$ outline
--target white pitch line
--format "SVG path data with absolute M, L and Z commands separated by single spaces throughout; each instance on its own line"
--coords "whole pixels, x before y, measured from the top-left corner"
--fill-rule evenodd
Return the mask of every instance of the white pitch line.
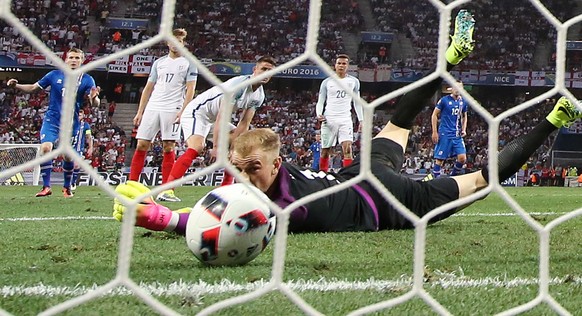
M 181 281 L 168 284 L 158 283 L 139 283 L 140 287 L 153 296 L 191 296 L 253 291 L 266 286 L 270 281 L 262 279 L 253 283 L 239 284 L 225 279 L 219 283 L 212 284 L 201 281 L 194 283 Z M 370 279 L 362 281 L 332 280 L 321 279 L 317 280 L 299 280 L 284 282 L 287 286 L 297 292 L 314 291 L 319 292 L 342 291 L 383 291 L 400 289 L 412 286 L 412 277 L 404 277 L 396 280 L 384 280 Z M 466 277 L 448 276 L 441 279 L 437 279 L 426 284 L 426 288 L 511 288 L 525 286 L 538 285 L 538 279 L 532 278 L 518 278 L 510 279 L 498 277 L 490 277 L 478 279 L 471 279 Z M 32 286 L 18 285 L 0 287 L 0 297 L 25 296 L 44 296 L 48 297 L 59 296 L 79 296 L 96 289 L 99 285 L 87 286 L 53 286 L 40 283 Z M 556 277 L 549 281 L 550 285 L 572 284 L 578 286 L 582 285 L 582 277 L 567 276 L 562 278 Z M 106 294 L 110 296 L 124 296 L 133 294 L 127 288 L 117 287 Z
M 3 221 L 17 222 L 22 221 L 45 221 L 68 220 L 113 220 L 114 218 L 113 217 L 101 216 L 67 216 L 63 217 L 30 217 L 8 218 L 0 218 L 0 222 Z
M 518 214 L 514 212 L 509 212 L 511 213 L 458 213 L 451 216 L 466 217 L 480 217 L 478 216 L 487 217 L 501 217 L 514 216 L 518 216 Z M 568 212 L 530 212 L 532 213 L 527 213 L 531 216 L 560 216 L 566 214 L 568 214 Z
M 113 220 L 113 217 L 103 216 L 63 216 L 61 217 L 29 217 L 7 218 L 0 218 L 0 222 L 5 221 L 9 222 L 34 221 L 46 221 L 69 220 Z M 452 216 L 467 217 L 505 217 L 518 216 L 517 213 L 509 212 L 511 213 L 461 213 L 455 214 Z M 528 214 L 532 216 L 560 216 L 568 213 L 566 212 L 533 212 Z

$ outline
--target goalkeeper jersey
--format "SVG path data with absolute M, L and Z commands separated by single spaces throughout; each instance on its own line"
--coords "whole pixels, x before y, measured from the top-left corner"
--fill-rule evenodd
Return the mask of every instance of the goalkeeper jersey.
M 308 203 L 292 211 L 289 226 L 289 232 L 317 232 L 350 231 L 377 231 L 377 212 L 370 198 L 365 191 L 357 186 L 352 187 L 339 191 Z M 310 169 L 304 169 L 288 163 L 283 163 L 278 175 L 276 188 L 269 196 L 276 204 L 283 208 L 300 198 L 336 185 L 344 181 L 340 176 L 334 173 L 328 173 L 321 171 L 317 172 Z

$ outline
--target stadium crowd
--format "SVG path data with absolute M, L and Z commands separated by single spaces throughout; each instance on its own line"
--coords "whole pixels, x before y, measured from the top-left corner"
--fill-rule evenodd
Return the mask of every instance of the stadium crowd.
M 218 2 L 209 0 L 201 0 L 194 4 L 181 0 L 176 5 L 175 23 L 189 30 L 188 47 L 197 57 L 242 61 L 255 60 L 259 55 L 268 54 L 277 58 L 280 64 L 300 55 L 305 47 L 309 1 L 255 0 L 242 5 L 234 0 Z M 109 15 L 117 10 L 118 4 L 116 0 L 43 1 L 22 0 L 12 2 L 12 10 L 30 30 L 55 51 L 65 51 L 72 47 L 82 48 L 96 54 L 111 53 L 138 43 L 154 35 L 148 30 L 130 30 L 110 29 L 106 22 Z M 489 0 L 486 4 L 473 4 L 479 23 L 479 39 L 473 56 L 465 61 L 461 68 L 501 70 L 532 69 L 536 43 L 555 40 L 556 32 L 537 10 L 530 5 L 519 2 Z M 412 41 L 415 53 L 404 62 L 368 54 L 363 62 L 391 62 L 424 69 L 435 62 L 438 34 L 438 14 L 430 3 L 395 0 L 370 0 L 378 31 L 406 34 Z M 257 114 L 253 124 L 257 127 L 269 126 L 282 134 L 282 155 L 289 161 L 309 166 L 311 159 L 309 148 L 318 126 L 314 118 L 314 106 L 317 96 L 315 92 L 277 91 L 272 90 L 266 105 Z M 20 95 L 6 89 L 4 84 L 0 90 L 0 142 L 28 142 L 37 140 L 47 94 Z M 353 0 L 324 1 L 317 52 L 326 60 L 345 50 L 341 31 L 356 33 L 364 30 L 364 19 L 357 2 Z M 107 116 L 109 102 L 102 102 L 100 109 L 87 109 L 87 119 L 91 121 L 96 142 L 92 165 L 102 170 L 119 170 L 124 166 L 126 138 L 123 131 Z M 420 115 L 408 149 L 410 160 L 404 169 L 416 172 L 429 172 L 432 161 L 432 147 L 429 124 L 430 110 Z M 487 126 L 475 113 L 470 113 L 471 128 L 466 139 L 468 151 L 467 170 L 483 167 L 487 161 Z M 16 29 L 0 21 L 0 44 L 5 52 L 34 51 Z M 160 21 L 161 1 L 136 0 L 128 6 L 127 16 L 146 17 L 152 21 Z M 527 131 L 531 123 L 524 116 L 516 115 L 504 122 L 499 143 L 500 148 L 518 133 Z M 575 0 L 553 1 L 543 3 L 561 20 L 571 17 Z M 497 114 L 520 100 L 485 100 L 483 106 Z M 161 159 L 161 144 L 155 141 L 152 153 L 146 160 L 148 166 L 157 167 Z M 160 44 L 143 50 L 143 54 L 159 56 L 166 52 L 166 46 Z M 90 23 L 99 23 L 99 42 L 91 44 L 89 28 Z M 532 166 L 543 162 L 548 143 L 532 161 Z M 341 166 L 341 159 L 336 154 L 331 161 L 332 169 Z M 378 115 L 375 126 L 381 126 L 389 116 Z M 205 160 L 200 158 L 194 163 L 203 167 Z M 182 146 L 178 146 L 178 155 L 186 149 Z M 375 96 L 363 95 L 370 102 Z M 543 111 L 539 107 L 527 111 Z
M 298 2 L 255 0 L 241 4 L 234 0 L 217 2 L 209 0 L 202 0 L 194 5 L 187 1 L 177 1 L 176 8 L 175 25 L 186 28 L 189 34 L 187 46 L 199 58 L 234 61 L 255 61 L 257 56 L 272 55 L 280 63 L 288 61 L 304 52 L 307 33 L 307 16 L 309 1 L 303 0 Z M 128 47 L 151 37 L 160 19 L 161 1 L 147 1 L 137 0 L 126 5 L 127 12 L 117 12 L 117 1 L 107 0 L 56 1 L 46 0 L 42 1 L 22 0 L 13 2 L 13 11 L 29 29 L 54 51 L 65 51 L 71 47 L 81 48 L 94 54 L 109 54 Z M 530 3 L 488 0 L 468 4 L 468 9 L 473 9 L 479 21 L 479 39 L 473 56 L 464 63 L 462 69 L 485 69 L 502 71 L 521 70 L 543 70 L 554 65 L 534 65 L 534 54 L 539 46 L 556 40 L 556 31 L 549 23 Z M 427 68 L 435 62 L 438 37 L 438 15 L 436 9 L 428 2 L 414 2 L 399 0 L 370 0 L 376 31 L 405 34 L 411 41 L 414 54 L 395 61 L 390 59 L 390 45 L 373 53 L 363 45 L 359 48 L 367 51 L 360 63 L 385 63 L 416 68 Z M 357 34 L 361 31 L 369 31 L 364 26 L 364 18 L 357 1 L 351 0 L 324 1 L 319 32 L 318 52 L 325 61 L 346 50 L 342 32 Z M 0 43 L 3 51 L 12 52 L 35 51 L 13 27 L 0 20 Z M 148 18 L 151 24 L 147 29 L 122 29 L 110 28 L 106 21 L 113 12 L 120 16 Z M 575 15 L 576 0 L 552 0 L 544 3 L 555 16 L 562 21 Z M 165 53 L 165 46 L 160 44 L 143 50 L 142 54 L 159 56 Z M 89 26 L 94 23 L 98 25 L 99 34 L 90 34 Z
M 309 148 L 319 128 L 315 115 L 315 104 L 317 100 L 317 91 L 295 91 L 288 88 L 280 90 L 268 90 L 265 106 L 259 109 L 252 123 L 252 127 L 269 127 L 280 134 L 282 143 L 281 155 L 285 160 L 304 166 L 310 166 L 313 158 Z M 30 94 L 17 93 L 6 87 L 5 83 L 0 83 L 0 116 L 4 124 L 0 124 L 0 142 L 33 143 L 37 141 L 43 113 L 46 109 L 46 93 Z M 126 163 L 125 153 L 129 140 L 124 131 L 116 125 L 109 114 L 111 102 L 104 98 L 99 108 L 85 107 L 86 119 L 91 125 L 95 141 L 91 164 L 100 171 L 122 171 Z M 434 146 L 431 140 L 430 118 L 432 111 L 432 107 L 428 106 L 418 117 L 412 131 L 403 172 L 424 174 L 431 171 Z M 470 124 L 465 141 L 467 148 L 467 160 L 464 170 L 469 171 L 481 168 L 487 164 L 488 127 L 485 121 L 471 109 L 469 115 Z M 547 101 L 502 121 L 499 139 L 499 150 L 511 140 L 529 131 L 535 124 L 538 117 L 542 117 L 553 105 L 555 100 L 549 99 Z M 525 101 L 524 95 L 517 98 L 507 97 L 492 97 L 484 94 L 476 97 L 492 115 L 497 115 L 515 104 Z M 554 139 L 550 138 L 529 161 L 529 168 L 542 169 L 549 166 L 548 153 Z M 146 161 L 146 167 L 160 167 L 162 159 L 162 144 L 159 138 L 154 141 Z M 375 134 L 391 115 L 390 105 L 386 111 L 376 111 L 374 126 Z M 330 162 L 331 168 L 341 168 L 341 151 L 338 147 Z M 194 162 L 194 167 L 204 167 L 210 156 L 206 153 Z M 573 133 L 582 132 L 582 123 L 576 123 L 568 129 Z M 362 93 L 362 97 L 370 103 L 377 97 L 370 93 Z M 179 142 L 177 149 L 178 156 L 185 151 L 185 143 Z M 355 156 L 359 155 L 359 140 L 357 136 L 354 145 Z M 444 166 L 445 172 L 452 167 L 449 163 Z M 59 160 L 54 167 L 59 170 Z
M 533 62 L 533 56 L 538 44 L 555 42 L 557 34 L 553 27 L 529 2 L 488 0 L 466 4 L 469 11 L 473 12 L 478 23 L 479 33 L 474 54 L 461 65 L 461 69 L 477 69 L 506 71 L 515 70 L 532 70 L 536 68 Z M 396 32 L 404 34 L 411 39 L 415 52 L 415 56 L 410 56 L 407 61 L 401 61 L 404 65 L 416 68 L 427 68 L 436 63 L 439 24 L 438 12 L 428 1 L 419 1 L 413 2 L 397 0 L 370 0 L 379 30 L 385 32 Z M 544 1 L 544 5 L 553 13 L 555 17 L 562 21 L 572 17 L 576 14 L 572 9 L 576 7 L 576 0 L 552 0 Z

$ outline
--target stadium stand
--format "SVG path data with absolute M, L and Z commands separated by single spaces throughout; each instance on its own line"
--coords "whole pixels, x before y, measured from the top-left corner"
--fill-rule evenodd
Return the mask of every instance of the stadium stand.
M 189 31 L 188 44 L 190 50 L 200 58 L 235 61 L 250 61 L 263 54 L 273 55 L 282 63 L 300 55 L 304 49 L 309 1 L 298 2 L 257 0 L 254 4 L 234 5 L 235 1 L 218 2 L 209 0 L 202 0 L 193 5 L 186 1 L 178 1 L 175 25 L 184 27 Z M 150 37 L 160 18 L 161 1 L 143 1 L 127 2 L 87 0 L 74 2 L 61 0 L 56 2 L 46 1 L 18 1 L 13 3 L 14 14 L 54 51 L 65 51 L 71 47 L 80 47 L 96 54 L 108 54 L 130 46 Z M 534 64 L 534 56 L 539 43 L 555 41 L 556 35 L 545 19 L 529 4 L 520 2 L 488 1 L 486 6 L 479 2 L 468 6 L 478 6 L 479 36 L 477 52 L 463 64 L 462 68 L 508 71 L 552 66 Z M 406 35 L 414 48 L 414 55 L 406 60 L 392 60 L 390 44 L 385 47 L 384 56 L 377 56 L 370 50 L 359 61 L 365 65 L 385 62 L 422 69 L 433 63 L 436 52 L 438 27 L 436 11 L 429 2 L 413 2 L 398 0 L 369 0 L 377 31 Z M 308 148 L 317 127 L 313 115 L 316 92 L 310 91 L 294 92 L 273 90 L 266 106 L 257 114 L 254 125 L 258 127 L 269 126 L 282 132 L 283 154 L 286 159 L 305 165 L 309 164 Z M 1 140 L 13 142 L 36 142 L 43 111 L 44 94 L 30 96 L 14 95 L 4 85 L 0 91 L 0 117 L 7 123 L 0 125 Z M 363 15 L 357 2 L 349 0 L 324 2 L 318 50 L 325 60 L 346 49 L 340 30 L 357 34 L 365 29 Z M 99 146 L 95 146 L 101 161 L 93 161 L 101 169 L 122 168 L 125 157 L 125 135 L 132 128 L 128 124 L 133 113 L 120 104 L 117 119 L 119 126 L 106 117 L 107 108 L 101 108 L 89 114 Z M 409 151 L 415 163 L 415 172 L 419 172 L 432 155 L 430 132 L 422 121 L 428 120 L 430 111 L 419 116 L 419 123 L 413 130 Z M 470 114 L 472 131 L 466 141 L 469 149 L 467 169 L 480 168 L 487 160 L 485 131 L 486 125 L 476 115 Z M 33 51 L 23 38 L 11 27 L 0 21 L 2 50 L 9 52 Z M 153 22 L 150 28 L 136 30 L 111 28 L 107 26 L 107 18 L 112 15 L 148 19 Z M 554 1 L 546 4 L 559 20 L 569 18 L 581 9 L 579 0 Z M 518 100 L 503 101 L 483 99 L 484 106 L 497 114 Z M 502 127 L 508 131 L 527 130 L 527 120 L 516 118 Z M 158 57 L 166 50 L 162 43 L 140 52 Z M 148 165 L 155 167 L 160 159 L 155 149 Z M 501 12 L 518 12 L 522 18 L 518 21 L 512 15 Z M 137 102 L 137 94 L 132 98 L 124 97 L 123 101 Z M 381 125 L 387 118 L 378 116 L 377 125 Z M 536 161 L 543 161 L 541 149 Z M 375 97 L 371 94 L 364 97 L 371 101 Z M 508 140 L 501 137 L 500 147 Z M 98 34 L 89 33 L 98 28 Z M 154 149 L 160 146 L 156 141 Z

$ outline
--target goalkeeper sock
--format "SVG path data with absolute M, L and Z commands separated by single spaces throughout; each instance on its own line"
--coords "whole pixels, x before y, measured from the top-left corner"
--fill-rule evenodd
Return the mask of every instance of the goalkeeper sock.
M 41 174 L 43 182 L 43 187 L 50 187 L 51 185 L 51 180 L 52 164 L 52 160 L 50 160 L 40 164 Z
M 63 183 L 63 188 L 69 188 L 70 190 L 71 185 L 71 181 L 73 173 L 74 166 L 74 162 L 72 161 L 63 161 L 64 185 Z
M 393 124 L 397 126 L 408 130 L 412 129 L 413 123 L 416 117 L 430 102 L 430 100 L 441 87 L 442 79 L 440 77 L 403 95 L 397 100 L 395 112 L 390 121 Z M 447 64 L 447 70 L 451 70 L 454 66 L 448 63 Z
M 168 182 L 169 181 L 167 181 L 173 168 L 173 166 L 175 162 L 175 153 L 173 149 L 172 151 L 168 152 L 164 152 L 163 157 L 161 169 L 162 171 L 162 184 L 164 184 Z
M 173 180 L 182 178 L 185 174 L 188 169 L 192 164 L 193 160 L 198 156 L 198 152 L 194 149 L 188 148 L 185 153 L 178 158 L 174 164 L 169 176 L 168 182 L 174 181 Z
M 130 168 L 130 172 L 128 180 L 134 181 L 138 181 L 144 166 L 147 151 L 140 150 L 136 150 L 134 153 L 131 163 Z
M 555 126 L 546 119 L 544 119 L 530 132 L 521 136 L 508 144 L 501 150 L 498 157 L 499 179 L 500 181 L 504 181 L 518 171 L 529 158 L 546 140 L 551 133 L 557 129 Z M 488 169 L 486 168 L 481 170 L 481 172 L 486 181 L 489 182 Z
M 324 157 L 320 158 L 320 165 L 319 170 L 322 171 L 327 172 L 329 168 L 329 158 L 322 158 Z

